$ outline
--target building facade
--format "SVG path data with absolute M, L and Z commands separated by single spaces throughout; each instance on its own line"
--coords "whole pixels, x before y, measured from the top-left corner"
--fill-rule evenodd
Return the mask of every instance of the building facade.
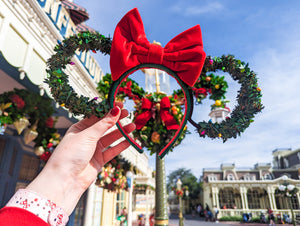
M 70 0 L 0 0 L 0 94 L 14 89 L 14 88 L 30 90 L 52 100 L 52 104 L 56 112 L 57 121 L 56 127 L 62 137 L 68 127 L 81 118 L 76 118 L 65 109 L 53 101 L 48 86 L 44 82 L 46 76 L 46 62 L 53 53 L 53 49 L 57 42 L 76 33 L 88 30 L 94 30 L 84 23 L 89 17 L 87 11 Z M 18 134 L 13 126 L 8 126 L 4 134 L 0 136 L 0 208 L 4 206 L 18 188 L 24 188 L 41 170 L 41 163 L 34 151 L 34 143 L 25 144 L 21 135 Z M 115 225 L 115 220 L 122 208 L 129 205 L 129 192 L 124 190 L 118 193 L 108 191 L 93 184 L 82 197 L 71 217 L 68 225 Z M 91 98 L 97 97 L 98 93 L 96 89 L 98 83 L 103 75 L 101 68 L 97 62 L 89 52 L 77 52 L 72 60 L 75 64 L 66 68 L 66 73 L 70 75 L 69 83 L 78 94 Z M 140 154 L 131 147 L 121 154 L 121 157 L 132 164 L 137 170 L 136 178 L 147 178 L 144 184 L 153 185 L 152 176 L 152 170 L 148 165 L 148 158 L 146 154 Z M 144 214 L 150 211 L 151 205 L 145 209 Z M 133 219 L 140 211 L 133 212 Z M 144 194 L 153 197 L 152 192 Z
M 242 216 L 243 213 L 252 213 L 252 216 L 258 217 L 262 211 L 266 212 L 267 208 L 271 208 L 275 215 L 291 214 L 289 201 L 277 192 L 278 187 L 282 184 L 291 184 L 295 186 L 300 190 L 299 170 L 300 158 L 300 149 L 292 151 L 291 149 L 277 149 L 273 151 L 273 166 L 269 163 L 258 163 L 252 168 L 236 168 L 234 164 L 222 164 L 219 169 L 203 169 L 203 205 L 207 204 L 211 208 L 217 206 L 220 211 L 218 217 L 227 216 Z M 300 216 L 300 197 L 299 192 L 296 195 L 291 197 L 291 204 L 297 216 Z

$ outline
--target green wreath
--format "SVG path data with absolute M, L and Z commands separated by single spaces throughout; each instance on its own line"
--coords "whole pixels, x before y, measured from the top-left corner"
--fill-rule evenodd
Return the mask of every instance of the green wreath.
M 251 122 L 253 122 L 254 115 L 261 111 L 263 107 L 261 103 L 261 89 L 258 87 L 257 82 L 256 74 L 250 70 L 248 64 L 239 60 L 235 59 L 233 55 L 224 55 L 221 57 L 217 57 L 211 58 L 209 55 L 206 59 L 203 70 L 202 69 L 201 77 L 207 77 L 207 73 L 211 72 L 215 72 L 219 70 L 224 72 L 228 72 L 234 80 L 241 84 L 241 88 L 238 92 L 237 99 L 238 104 L 232 112 L 231 117 L 227 117 L 225 120 L 220 123 L 213 123 L 211 120 L 207 122 L 203 121 L 198 123 L 194 122 L 191 118 L 189 120 L 197 129 L 198 132 L 201 137 L 222 138 L 224 143 L 228 138 L 235 138 L 249 126 Z
M 61 69 L 65 69 L 67 65 L 71 65 L 75 64 L 70 60 L 75 54 L 75 50 L 84 51 L 92 50 L 94 52 L 99 51 L 106 55 L 110 53 L 111 45 L 111 39 L 104 36 L 98 33 L 83 32 L 65 39 L 55 47 L 54 51 L 56 52 L 47 62 L 48 70 L 47 68 L 48 77 L 45 81 L 49 86 L 52 94 L 55 99 L 61 106 L 65 106 L 71 112 L 75 115 L 83 115 L 88 117 L 95 114 L 98 117 L 103 117 L 109 110 L 111 108 L 107 99 L 103 99 L 100 103 L 97 96 L 91 100 L 87 97 L 78 95 L 69 84 L 69 76 Z
M 193 89 L 205 88 L 208 92 L 211 90 L 210 99 L 216 100 L 215 104 L 211 107 L 225 107 L 226 101 L 218 100 L 223 98 L 227 88 L 227 84 L 222 77 L 216 77 L 211 73 L 207 75 L 207 73 L 219 71 L 228 72 L 234 80 L 241 84 L 241 88 L 238 94 L 237 99 L 238 104 L 231 114 L 231 117 L 227 117 L 226 120 L 220 123 L 205 122 L 205 121 L 197 123 L 191 119 L 192 111 L 189 120 L 191 124 L 195 126 L 201 137 L 222 138 L 224 142 L 229 138 L 236 137 L 248 127 L 253 120 L 255 114 L 259 112 L 263 109 L 261 102 L 261 91 L 257 84 L 256 74 L 243 62 L 234 58 L 231 54 L 227 56 L 217 57 L 211 58 L 210 56 L 206 58 L 205 64 L 201 74 L 200 79 Z M 78 115 L 82 114 L 88 117 L 92 115 L 102 117 L 108 112 L 111 107 L 108 98 L 103 98 L 100 103 L 97 96 L 89 101 L 89 97 L 79 96 L 68 83 L 68 75 L 63 70 L 69 64 L 73 64 L 71 60 L 77 49 L 81 51 L 86 51 L 90 50 L 94 51 L 98 50 L 105 54 L 110 54 L 111 39 L 97 33 L 84 32 L 79 34 L 69 37 L 55 47 L 55 53 L 48 61 L 48 77 L 46 80 L 50 88 L 52 95 L 59 104 L 68 108 L 74 115 Z M 199 103 L 208 95 L 201 93 L 196 93 L 194 89 L 192 91 L 196 97 L 196 102 Z M 206 81 L 208 77 L 212 77 L 210 81 Z M 181 92 L 176 92 L 179 97 Z

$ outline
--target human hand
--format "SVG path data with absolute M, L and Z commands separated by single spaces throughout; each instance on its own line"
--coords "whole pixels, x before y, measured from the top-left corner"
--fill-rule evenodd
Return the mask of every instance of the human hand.
M 108 147 L 113 143 L 122 137 L 121 132 L 117 129 L 107 134 L 104 133 L 116 124 L 118 120 L 128 116 L 128 111 L 124 109 L 120 110 L 123 106 L 121 103 L 117 103 L 117 106 L 112 109 L 108 115 L 101 119 L 94 116 L 84 119 L 70 127 L 63 139 L 57 147 L 40 174 L 28 185 L 27 189 L 38 193 L 46 197 L 51 200 L 66 211 L 70 215 L 75 207 L 81 196 L 96 178 L 103 165 L 112 159 L 130 146 L 129 142 L 125 140 L 113 147 Z M 128 134 L 135 129 L 135 125 L 131 123 L 123 127 Z

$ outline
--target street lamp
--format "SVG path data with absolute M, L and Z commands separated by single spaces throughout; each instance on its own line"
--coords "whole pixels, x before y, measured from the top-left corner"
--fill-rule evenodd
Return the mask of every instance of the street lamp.
M 183 222 L 182 209 L 182 195 L 180 195 L 182 194 L 178 195 L 179 199 L 179 226 L 183 226 Z M 177 189 L 178 191 L 182 191 L 181 188 L 182 183 L 180 179 L 178 179 L 176 183 Z
M 290 208 L 291 212 L 293 225 L 296 226 L 296 222 L 294 216 L 293 208 L 292 203 L 292 196 L 295 196 L 298 192 L 298 188 L 295 187 L 295 185 L 289 184 L 287 181 L 288 177 L 285 175 L 281 177 L 283 181 L 284 182 L 280 185 L 279 186 L 277 190 L 277 193 L 281 194 L 282 196 L 286 198 Z
M 155 182 L 156 186 L 155 191 L 155 226 L 167 226 L 169 225 L 167 209 L 167 192 L 166 185 L 165 164 L 165 160 L 159 158 L 158 153 L 156 153 L 156 167 Z M 164 71 L 153 68 L 151 69 L 142 69 L 142 71 L 145 75 L 145 84 L 146 92 L 150 92 L 163 93 L 168 94 L 170 86 L 169 83 L 169 76 Z M 153 43 L 160 45 L 157 41 Z
M 127 171 L 126 175 L 129 191 L 129 199 L 128 210 L 128 214 L 127 218 L 128 226 L 132 226 L 132 198 L 133 186 L 132 188 L 133 182 L 133 176 L 134 176 L 132 172 L 131 171 Z

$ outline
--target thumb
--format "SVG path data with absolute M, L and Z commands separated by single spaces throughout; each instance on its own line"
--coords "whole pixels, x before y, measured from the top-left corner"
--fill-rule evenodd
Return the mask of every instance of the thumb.
M 116 124 L 120 117 L 121 109 L 117 106 L 115 106 L 106 116 L 94 124 L 87 128 L 81 132 L 87 139 L 97 142 L 105 133 L 105 132 Z

